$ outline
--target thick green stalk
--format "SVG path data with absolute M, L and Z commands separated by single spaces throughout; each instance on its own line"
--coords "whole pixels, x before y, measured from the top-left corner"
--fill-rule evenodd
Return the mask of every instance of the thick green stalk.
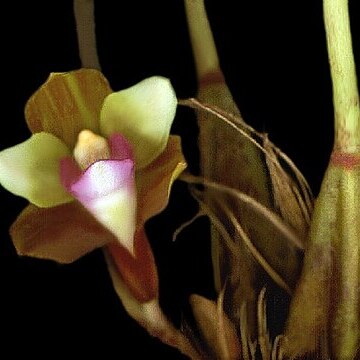
M 327 353 L 330 352 L 332 359 L 355 359 L 360 346 L 360 227 L 360 111 L 355 68 L 352 49 L 347 0 L 324 0 L 324 16 L 333 88 L 333 98 L 335 117 L 335 143 L 329 166 L 324 177 L 320 193 L 317 199 L 311 223 L 308 246 L 305 253 L 303 272 L 291 305 L 286 334 L 287 338 L 286 351 L 288 355 L 296 357 L 326 349 L 319 354 L 320 359 L 328 358 Z
M 333 98 L 335 117 L 335 150 L 350 153 L 359 152 L 360 148 L 360 116 L 359 97 L 357 85 L 355 66 L 353 54 L 348 7 L 348 0 L 323 0 L 324 17 L 327 40 L 328 53 L 330 64 L 333 87 Z
M 360 225 L 359 212 L 360 180 L 359 176 L 360 156 L 360 114 L 359 97 L 354 58 L 353 54 L 348 4 L 348 0 L 324 0 L 324 17 L 327 39 L 327 43 L 333 87 L 333 98 L 335 117 L 335 136 L 334 153 L 332 159 L 335 164 L 346 168 L 342 172 L 339 193 L 339 208 L 343 208 L 338 215 L 340 221 L 336 229 L 337 235 L 333 245 L 337 252 L 336 256 L 341 266 L 338 274 L 338 303 L 335 310 L 333 324 L 331 331 L 333 336 L 332 347 L 335 357 L 344 358 L 352 355 L 359 344 L 360 337 L 359 324 L 360 308 L 359 310 L 360 295 L 358 290 L 360 281 L 358 265 L 360 253 Z

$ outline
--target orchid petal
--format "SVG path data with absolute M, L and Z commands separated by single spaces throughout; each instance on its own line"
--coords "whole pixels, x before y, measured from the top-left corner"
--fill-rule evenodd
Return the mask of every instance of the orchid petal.
M 79 70 L 66 73 L 52 73 L 47 80 L 32 96 L 28 101 L 26 105 L 25 112 L 26 119 L 30 130 L 34 133 L 43 131 L 51 133 L 61 139 L 72 149 L 77 141 L 77 136 L 82 129 L 88 129 L 98 133 L 99 127 L 99 116 L 101 107 L 104 100 L 112 91 L 105 77 L 98 71 L 91 69 L 81 69 Z
M 163 153 L 152 163 L 147 167 L 141 170 L 137 173 L 138 203 L 138 221 L 139 225 L 144 224 L 146 220 L 160 212 L 165 208 L 168 202 L 171 188 L 174 181 L 187 166 L 186 162 L 181 151 L 181 141 L 179 136 L 170 136 L 167 146 Z
M 62 263 L 69 263 L 74 261 L 97 248 L 101 247 L 108 243 L 116 240 L 114 236 L 94 219 L 79 203 L 74 201 L 70 203 L 46 209 L 30 205 L 20 214 L 10 229 L 10 233 L 15 247 L 19 255 L 29 256 L 44 259 L 52 260 Z
M 171 126 L 175 115 L 177 104 L 177 99 L 174 91 L 168 79 L 161 77 L 152 77 L 142 81 L 134 86 L 110 95 L 105 99 L 100 118 L 100 129 L 103 134 L 109 136 L 116 132 L 123 134 L 133 146 L 135 157 L 135 161 L 137 169 L 143 168 L 149 164 L 160 155 L 166 146 Z
M 65 177 L 77 173 L 73 169 L 74 163 L 65 158 L 61 163 L 61 178 L 64 185 L 73 196 L 80 201 L 89 212 L 101 223 L 117 237 L 120 244 L 133 253 L 133 245 L 135 228 L 136 212 L 136 194 L 134 182 L 134 165 L 132 159 L 118 160 L 104 160 L 98 161 L 91 165 L 81 176 L 70 179 Z
M 54 206 L 71 201 L 72 197 L 68 194 L 61 184 L 59 173 L 59 162 L 61 158 L 70 154 L 70 151 L 64 143 L 53 135 L 46 133 L 39 133 L 32 136 L 25 142 L 4 150 L 0 154 L 0 184 L 10 192 L 28 199 L 32 203 L 40 207 L 49 207 Z

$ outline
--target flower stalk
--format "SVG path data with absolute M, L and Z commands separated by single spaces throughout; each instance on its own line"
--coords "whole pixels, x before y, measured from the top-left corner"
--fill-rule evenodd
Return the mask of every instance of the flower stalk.
M 74 0 L 73 4 L 79 50 L 79 54 L 81 62 L 81 67 L 86 68 L 90 68 L 100 70 L 101 68 L 98 56 L 96 42 L 95 20 L 94 15 L 94 0 Z
M 335 118 L 335 149 L 343 152 L 352 153 L 360 152 L 360 115 L 359 98 L 356 75 L 354 58 L 352 50 L 352 44 L 348 6 L 348 0 L 324 0 L 323 5 L 327 44 L 333 88 L 333 99 Z
M 185 6 L 190 38 L 193 49 L 196 72 L 199 81 L 203 80 L 204 77 L 212 73 L 220 71 L 220 67 L 218 55 L 214 40 L 214 39 L 206 13 L 205 5 L 203 0 L 185 0 Z
M 359 201 L 360 187 L 360 116 L 359 99 L 352 47 L 347 0 L 324 0 L 324 15 L 330 66 L 333 85 L 333 98 L 335 118 L 335 140 L 332 154 L 314 210 L 301 278 L 291 306 L 286 333 L 287 339 L 287 353 L 293 357 L 316 352 L 322 360 L 330 354 L 332 359 L 355 359 L 360 343 L 360 295 L 359 291 L 360 281 L 360 205 Z

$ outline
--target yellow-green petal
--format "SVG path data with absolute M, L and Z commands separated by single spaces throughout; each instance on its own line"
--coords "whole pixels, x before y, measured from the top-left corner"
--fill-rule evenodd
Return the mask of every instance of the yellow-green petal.
M 176 112 L 177 102 L 176 95 L 168 79 L 156 76 L 144 80 L 137 84 L 127 89 L 111 94 L 105 99 L 100 118 L 100 130 L 104 135 L 109 136 L 116 132 L 123 134 L 129 140 L 133 147 L 137 169 L 145 167 L 160 155 L 165 148 L 167 143 L 172 123 Z
M 52 73 L 47 80 L 32 96 L 27 102 L 25 110 L 25 115 L 28 126 L 32 133 L 43 132 L 51 133 L 60 139 L 72 149 L 77 141 L 77 136 L 81 130 L 88 129 L 98 133 L 100 111 L 104 100 L 112 91 L 106 79 L 101 72 L 91 69 L 81 69 L 65 73 Z
M 66 191 L 61 184 L 59 173 L 59 162 L 62 157 L 69 156 L 70 152 L 67 146 L 60 140 L 54 136 L 45 132 L 41 132 L 34 135 L 24 142 L 0 152 L 0 184 L 6 189 L 16 195 L 22 196 L 38 207 L 50 207 L 71 201 L 73 198 Z

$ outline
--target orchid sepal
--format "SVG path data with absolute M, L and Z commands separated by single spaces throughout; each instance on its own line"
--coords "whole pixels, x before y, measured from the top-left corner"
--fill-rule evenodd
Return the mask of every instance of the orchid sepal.
M 29 128 L 32 133 L 45 132 L 53 134 L 60 139 L 72 150 L 77 140 L 78 133 L 85 128 L 95 132 L 99 132 L 99 114 L 105 98 L 113 92 L 107 80 L 101 72 L 93 69 L 80 69 L 62 73 L 51 73 L 47 80 L 28 100 L 25 107 L 25 118 Z

